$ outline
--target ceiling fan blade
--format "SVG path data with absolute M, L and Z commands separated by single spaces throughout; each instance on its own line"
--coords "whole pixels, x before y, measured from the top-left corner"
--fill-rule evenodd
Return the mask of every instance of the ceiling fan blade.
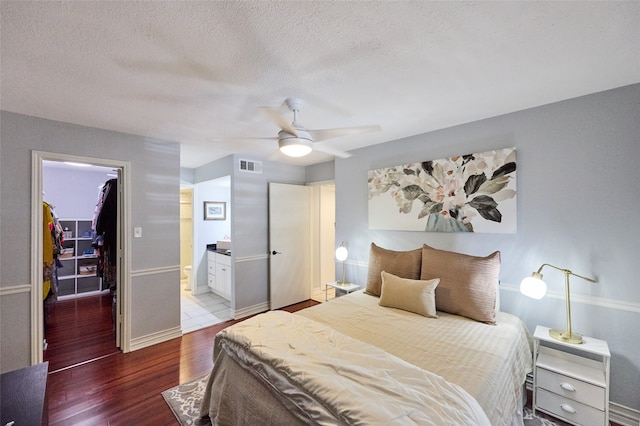
M 366 126 L 343 128 L 326 129 L 310 130 L 306 130 L 316 142 L 338 137 L 349 135 L 371 132 L 380 130 L 380 126 L 376 125 L 369 125 L 371 126 Z
M 280 114 L 278 110 L 279 108 L 267 106 L 259 107 L 263 112 L 283 130 L 298 137 L 297 131 L 293 125 L 284 117 Z
M 276 141 L 280 139 L 277 137 L 262 137 L 240 136 L 233 136 L 231 137 L 211 137 L 207 138 L 207 141 L 214 142 L 222 141 L 235 140 L 271 140 Z
M 353 155 L 349 153 L 341 150 L 336 149 L 327 145 L 325 145 L 321 143 L 315 143 L 312 148 L 316 151 L 325 153 L 336 157 L 343 158 L 348 158 L 352 156 Z

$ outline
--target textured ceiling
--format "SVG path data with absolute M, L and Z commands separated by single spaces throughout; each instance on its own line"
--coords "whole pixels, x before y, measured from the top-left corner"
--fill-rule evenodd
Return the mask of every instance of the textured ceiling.
M 277 154 L 277 141 L 255 139 L 276 136 L 278 129 L 257 106 L 281 104 L 288 96 L 300 96 L 307 102 L 297 119 L 310 129 L 378 124 L 382 131 L 331 139 L 322 144 L 348 150 L 634 83 L 640 82 L 640 2 L 252 2 L 152 2 L 0 1 L 0 107 L 4 110 L 66 122 L 181 142 L 181 166 L 195 167 L 233 153 L 308 165 L 332 158 L 318 152 L 294 161 Z

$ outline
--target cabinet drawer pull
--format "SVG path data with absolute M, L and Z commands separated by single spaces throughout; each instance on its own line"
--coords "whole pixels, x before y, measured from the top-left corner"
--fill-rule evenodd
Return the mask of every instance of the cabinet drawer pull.
M 571 384 L 564 382 L 560 384 L 560 387 L 564 390 L 571 392 L 575 392 L 575 389 Z
M 575 415 L 576 411 L 571 405 L 567 404 L 561 404 L 560 408 L 564 411 Z

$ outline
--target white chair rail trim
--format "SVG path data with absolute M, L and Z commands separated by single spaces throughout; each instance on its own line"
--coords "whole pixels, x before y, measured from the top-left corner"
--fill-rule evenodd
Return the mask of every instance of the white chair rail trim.
M 163 267 L 144 269 L 131 271 L 130 276 L 132 277 L 136 277 L 152 275 L 168 273 L 173 272 L 180 272 L 180 265 L 174 265 L 172 266 Z
M 1 296 L 24 293 L 30 293 L 33 287 L 29 284 L 26 284 L 22 285 L 10 286 L 0 287 L 0 296 Z
M 593 296 L 587 296 L 571 293 L 571 303 L 581 303 L 613 309 L 628 311 L 636 313 L 640 313 L 640 303 L 630 302 Z M 563 301 L 567 298 L 565 292 L 561 292 L 547 291 L 545 297 L 555 298 Z M 517 285 L 501 283 L 500 288 L 502 290 L 520 293 L 520 289 Z

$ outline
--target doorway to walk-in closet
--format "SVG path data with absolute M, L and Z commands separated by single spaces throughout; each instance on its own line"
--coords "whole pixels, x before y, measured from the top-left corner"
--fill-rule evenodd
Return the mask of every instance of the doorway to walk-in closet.
M 43 361 L 49 361 L 49 372 L 57 371 L 119 352 L 116 331 L 116 282 L 117 272 L 114 252 L 118 225 L 118 168 L 98 166 L 82 163 L 44 160 L 42 164 L 43 238 L 43 261 L 45 265 L 43 279 Z M 50 273 L 46 273 L 48 261 L 52 261 Z

